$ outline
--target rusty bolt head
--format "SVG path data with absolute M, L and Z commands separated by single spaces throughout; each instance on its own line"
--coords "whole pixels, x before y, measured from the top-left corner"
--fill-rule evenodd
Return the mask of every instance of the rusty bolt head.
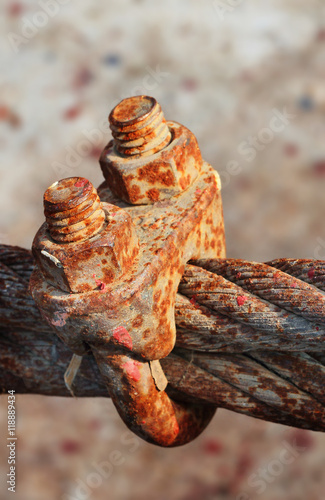
M 130 215 L 122 209 L 107 203 L 97 203 L 98 194 L 88 180 L 77 178 L 69 178 L 54 184 L 45 194 L 44 202 L 47 221 L 41 227 L 34 238 L 33 247 L 33 253 L 46 280 L 55 287 L 69 293 L 75 293 L 86 292 L 98 288 L 102 291 L 113 282 L 124 275 L 132 265 L 139 251 L 138 239 Z M 75 231 L 71 233 L 66 232 L 69 227 L 69 220 Z M 71 241 L 73 234 L 77 235 L 77 241 Z M 93 203 L 93 211 L 91 211 L 89 197 Z M 68 241 L 62 238 L 68 234 Z M 57 193 L 50 193 L 55 188 Z M 53 225 L 53 221 L 61 225 Z M 80 189 L 83 183 L 84 189 Z M 95 215 L 97 211 L 97 223 Z M 57 233 L 61 229 L 63 233 Z M 84 237 L 80 237 L 81 232 Z
M 100 158 L 100 164 L 105 178 L 109 187 L 115 195 L 127 202 L 135 205 L 142 204 L 151 204 L 157 201 L 169 198 L 186 190 L 193 182 L 201 172 L 202 160 L 200 151 L 195 136 L 185 127 L 175 122 L 165 122 L 160 109 L 154 99 L 144 96 L 124 100 L 110 113 L 110 123 L 114 139 L 106 146 Z M 166 130 L 170 132 L 171 140 L 166 144 Z M 159 151 L 153 147 L 159 143 Z M 141 139 L 145 139 L 145 143 L 141 143 Z

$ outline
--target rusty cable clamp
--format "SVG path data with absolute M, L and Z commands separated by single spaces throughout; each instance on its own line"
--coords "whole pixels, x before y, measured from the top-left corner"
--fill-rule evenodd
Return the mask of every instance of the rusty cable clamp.
M 239 272 L 240 261 L 234 266 L 225 260 L 225 243 L 220 180 L 215 170 L 203 160 L 195 137 L 187 128 L 177 123 L 165 120 L 161 108 L 153 97 L 138 96 L 122 100 L 108 116 L 113 137 L 101 154 L 100 163 L 105 179 L 97 191 L 87 179 L 77 177 L 60 180 L 48 188 L 44 196 L 45 221 L 34 238 L 33 249 L 36 265 L 30 280 L 30 289 L 43 317 L 76 356 L 82 356 L 91 350 L 95 358 L 110 395 L 120 415 L 128 427 L 146 441 L 162 446 L 175 446 L 189 442 L 202 432 L 215 413 L 215 406 L 174 400 L 166 392 L 167 380 L 160 363 L 173 349 L 176 341 L 175 304 L 182 275 L 182 289 L 194 295 L 202 288 L 201 304 L 214 299 L 207 295 L 221 285 L 209 277 L 204 284 L 191 284 L 191 266 L 185 266 L 190 261 L 226 277 L 230 276 L 242 286 L 246 278 L 246 288 L 255 284 L 256 276 L 249 266 Z M 272 320 L 280 331 L 301 332 L 312 318 L 306 345 L 311 346 L 325 334 L 317 325 L 324 322 L 325 300 L 323 292 L 306 283 L 301 291 L 321 304 L 308 315 L 293 296 L 294 313 L 301 314 L 292 328 L 290 313 L 280 313 L 277 306 L 266 306 L 269 296 L 254 302 L 255 309 L 269 315 L 265 333 Z M 241 288 L 222 283 L 228 294 L 236 293 L 237 306 L 244 305 L 249 296 L 238 292 Z M 184 329 L 184 342 L 191 343 L 191 336 Z M 255 272 L 267 273 L 266 266 Z M 228 314 L 231 308 L 227 306 L 222 313 Z M 284 288 L 291 286 L 289 282 L 284 282 Z M 77 367 L 79 358 L 73 357 Z M 257 326 L 263 331 L 263 324 Z

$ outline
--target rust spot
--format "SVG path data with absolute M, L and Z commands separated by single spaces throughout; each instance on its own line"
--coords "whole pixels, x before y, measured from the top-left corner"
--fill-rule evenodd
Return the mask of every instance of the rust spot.
M 171 170 L 167 170 L 165 166 L 153 163 L 145 166 L 139 169 L 138 174 L 138 179 L 141 181 L 145 181 L 149 183 L 154 184 L 159 183 L 164 186 L 172 186 L 174 183 L 174 176 Z M 165 170 L 160 170 L 164 168 Z
M 142 315 L 138 315 L 132 322 L 132 327 L 135 328 L 139 328 L 143 323 L 143 319 Z
M 148 189 L 147 193 L 146 193 L 149 199 L 154 202 L 158 201 L 160 196 L 160 191 L 158 189 L 154 188 L 149 190 Z
M 130 188 L 129 186 L 128 192 L 129 198 L 131 202 L 131 203 L 135 203 L 139 201 L 141 192 L 139 186 L 138 186 L 134 184 Z

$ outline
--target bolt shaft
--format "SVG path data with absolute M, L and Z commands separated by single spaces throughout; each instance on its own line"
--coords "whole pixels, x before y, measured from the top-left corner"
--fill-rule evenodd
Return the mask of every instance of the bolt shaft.
M 121 101 L 112 111 L 109 116 L 110 127 L 114 138 L 115 147 L 120 154 L 127 157 L 136 155 L 145 156 L 151 155 L 163 149 L 171 140 L 171 134 L 160 106 L 154 98 L 146 96 L 135 96 Z
M 96 190 L 90 182 L 86 178 L 72 177 L 57 181 L 45 191 L 44 198 L 44 211 L 50 234 L 53 240 L 60 242 L 74 242 L 89 239 L 101 230 L 105 221 L 105 214 L 101 206 L 101 203 Z

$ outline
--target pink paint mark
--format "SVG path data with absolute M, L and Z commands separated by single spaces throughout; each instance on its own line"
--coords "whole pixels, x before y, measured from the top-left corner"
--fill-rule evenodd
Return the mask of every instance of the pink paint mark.
M 140 363 L 133 360 L 129 360 L 122 366 L 125 371 L 130 378 L 137 382 L 138 381 L 141 379 L 141 374 L 139 370 Z
M 313 279 L 315 275 L 315 268 L 313 267 L 310 269 L 309 269 L 308 273 L 308 277 L 311 279 Z
M 54 326 L 56 326 L 60 327 L 65 325 L 66 323 L 66 318 L 68 317 L 68 313 L 60 313 L 56 312 L 55 314 L 54 312 L 54 319 L 51 320 L 51 324 Z
M 60 445 L 60 449 L 63 454 L 69 455 L 79 453 L 81 450 L 81 445 L 78 441 L 67 439 L 63 441 L 62 441 Z
M 297 145 L 293 143 L 286 143 L 284 147 L 284 151 L 285 155 L 289 157 L 294 157 L 298 155 L 299 149 Z
M 237 298 L 237 302 L 238 306 L 241 306 L 245 304 L 245 303 L 248 299 L 247 297 L 243 296 L 238 296 Z
M 183 88 L 187 91 L 192 91 L 196 90 L 198 86 L 198 82 L 196 80 L 192 79 L 188 78 L 190 79 L 185 79 L 182 83 Z
M 207 439 L 203 444 L 203 451 L 207 454 L 211 454 L 216 455 L 220 454 L 223 450 L 224 448 L 224 446 L 222 442 L 216 439 Z
M 82 178 L 80 179 L 75 183 L 75 187 L 84 187 L 89 181 L 86 179 Z
M 199 189 L 196 189 L 195 194 L 201 194 L 201 189 L 197 188 Z
M 72 85 L 74 89 L 79 89 L 89 84 L 93 79 L 93 75 L 91 71 L 86 67 L 81 67 L 78 71 L 74 78 Z
M 320 29 L 318 33 L 317 34 L 316 40 L 319 42 L 325 41 L 325 29 Z
M 13 2 L 8 8 L 8 12 L 10 16 L 14 17 L 18 16 L 23 12 L 25 7 L 19 2 Z
M 96 274 L 94 274 L 91 276 L 95 279 L 96 278 Z
M 97 146 L 93 146 L 89 153 L 89 155 L 90 157 L 98 159 L 100 156 L 104 148 L 104 144 L 102 147 Z
M 106 284 L 100 280 L 95 280 L 95 282 L 100 291 L 104 291 L 106 287 Z
M 133 344 L 132 339 L 129 333 L 123 326 L 118 326 L 113 332 L 113 338 L 120 344 L 124 346 L 129 349 L 132 349 Z
M 194 294 L 190 300 L 190 303 L 194 305 L 196 305 L 196 302 L 197 296 L 195 295 Z
M 325 159 L 321 159 L 314 162 L 313 166 L 314 174 L 319 177 L 323 177 L 325 174 Z
M 296 450 L 298 447 L 304 451 L 310 450 L 311 449 L 315 446 L 316 442 L 314 437 L 312 433 L 308 431 L 300 429 L 294 429 L 290 434 L 290 443 L 291 441 Z
M 297 283 L 296 282 L 292 282 L 291 287 L 296 288 L 297 287 Z
M 99 419 L 95 419 L 90 420 L 88 424 L 89 429 L 94 430 L 98 430 L 102 427 L 102 423 Z
M 10 116 L 11 113 L 9 108 L 7 106 L 3 105 L 1 105 L 0 108 L 0 120 L 3 121 L 7 120 Z
M 236 278 L 239 279 L 241 276 L 241 272 L 239 272 L 236 274 Z
M 65 120 L 72 120 L 79 116 L 81 112 L 81 108 L 79 106 L 75 106 L 70 108 L 69 108 L 64 112 L 63 116 Z

